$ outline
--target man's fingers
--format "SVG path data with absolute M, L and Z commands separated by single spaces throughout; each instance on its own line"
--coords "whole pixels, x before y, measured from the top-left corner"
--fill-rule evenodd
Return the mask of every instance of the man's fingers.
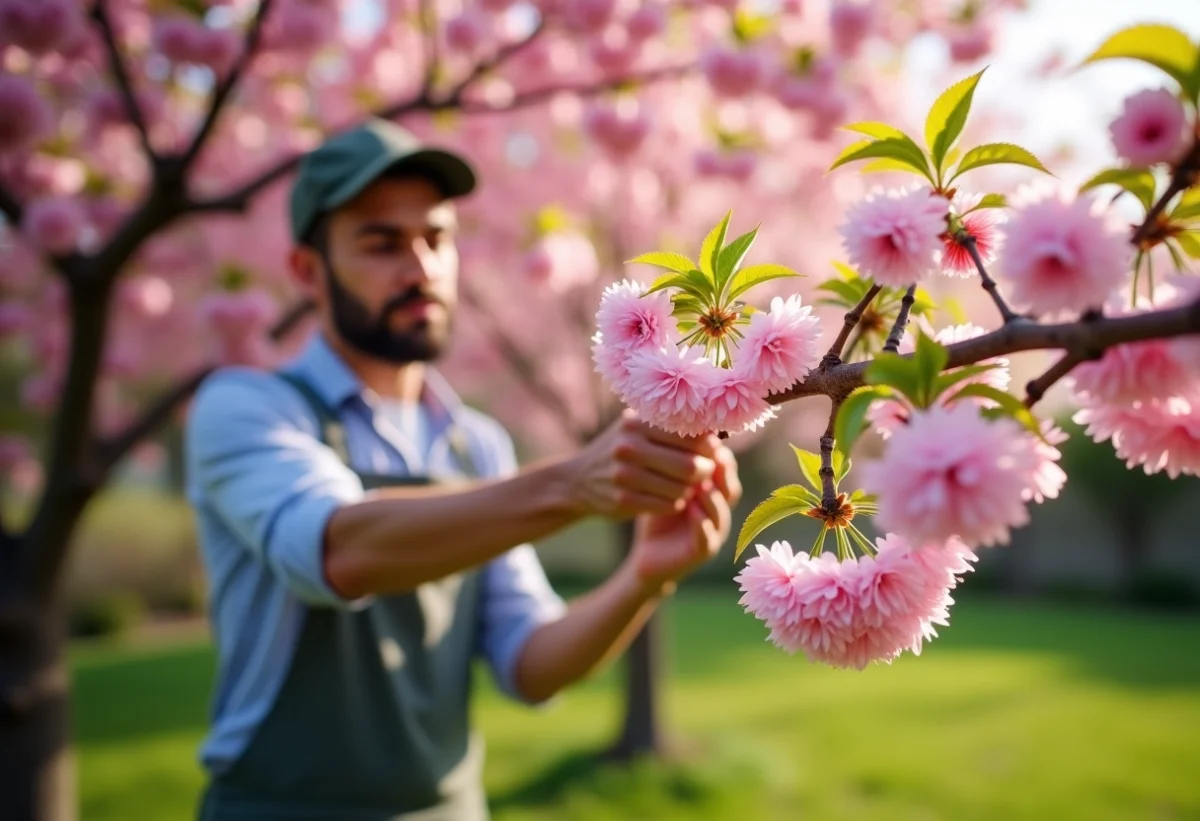
M 743 489 L 738 472 L 736 460 L 731 450 L 726 447 L 722 446 L 715 455 L 716 467 L 714 471 L 713 478 L 719 488 L 731 504 L 737 504 L 741 497 Z
M 700 436 L 688 437 L 662 430 L 636 418 L 636 416 L 624 415 L 621 424 L 626 431 L 642 434 L 645 438 L 662 445 L 676 449 L 700 454 L 712 458 L 722 443 L 715 434 L 705 434 Z
M 648 469 L 671 479 L 687 484 L 695 484 L 710 478 L 716 470 L 716 462 L 708 457 L 664 446 L 632 434 L 625 442 L 618 446 L 617 459 Z
M 700 503 L 706 516 L 714 525 L 718 533 L 727 532 L 731 523 L 732 515 L 730 507 L 723 493 L 714 487 L 703 487 L 697 495 L 697 499 Z
M 669 514 L 681 512 L 687 503 L 684 499 L 666 499 L 655 495 L 627 489 L 617 491 L 616 502 L 620 509 L 631 515 L 646 514 Z
M 658 497 L 672 502 L 686 497 L 691 487 L 690 482 L 673 479 L 638 465 L 632 464 L 622 464 L 617 467 L 614 483 L 620 488 Z

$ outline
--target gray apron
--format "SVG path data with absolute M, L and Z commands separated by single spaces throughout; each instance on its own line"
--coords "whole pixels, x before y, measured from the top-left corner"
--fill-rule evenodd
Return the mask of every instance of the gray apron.
M 226 772 L 214 776 L 203 797 L 199 819 L 207 821 L 488 821 L 488 812 L 482 786 L 483 742 L 469 727 L 471 664 L 476 645 L 480 596 L 478 571 L 469 571 L 428 583 L 409 593 L 377 597 L 367 608 L 351 612 L 327 607 L 307 607 L 291 666 L 276 700 L 245 751 Z M 322 438 L 349 465 L 342 425 L 309 385 L 293 374 L 279 373 L 303 394 L 322 424 Z M 393 477 L 358 473 L 366 488 L 433 483 L 432 477 Z M 477 476 L 462 438 L 451 435 L 452 446 L 463 473 Z

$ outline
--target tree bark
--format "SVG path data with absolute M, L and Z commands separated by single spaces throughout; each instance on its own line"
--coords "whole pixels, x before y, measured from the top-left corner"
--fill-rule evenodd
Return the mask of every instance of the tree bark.
M 74 756 L 70 741 L 69 689 L 65 658 L 65 620 L 57 608 L 48 613 L 46 603 L 34 603 L 8 589 L 0 606 L 0 763 L 0 806 L 7 821 L 76 821 L 78 815 Z
M 648 620 L 627 651 L 623 668 L 625 683 L 624 713 L 621 734 L 609 752 L 610 757 L 623 761 L 647 755 L 660 756 L 665 752 L 660 723 L 661 649 L 661 618 L 656 612 Z M 627 554 L 632 545 L 634 532 L 633 521 L 619 524 L 623 552 Z

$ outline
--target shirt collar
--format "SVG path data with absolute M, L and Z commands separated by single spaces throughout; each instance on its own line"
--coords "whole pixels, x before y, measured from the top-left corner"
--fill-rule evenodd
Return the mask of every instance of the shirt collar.
M 370 406 L 369 396 L 373 396 L 320 332 L 316 332 L 292 364 L 292 370 L 305 377 L 320 397 L 332 409 L 337 410 L 346 402 L 357 397 Z M 463 401 L 442 375 L 428 364 L 425 369 L 421 400 L 435 417 L 440 417 L 446 421 L 456 421 Z

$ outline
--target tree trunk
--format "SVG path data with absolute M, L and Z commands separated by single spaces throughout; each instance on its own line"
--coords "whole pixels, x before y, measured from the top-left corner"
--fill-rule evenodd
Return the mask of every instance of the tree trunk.
M 661 619 L 657 613 L 650 617 L 627 651 L 624 664 L 625 684 L 625 712 L 620 736 L 610 751 L 610 756 L 622 761 L 646 755 L 659 756 L 665 752 L 659 719 L 659 699 L 661 679 Z M 622 523 L 619 527 L 623 551 L 627 554 L 632 545 L 634 530 L 632 521 Z
M 70 743 L 69 681 L 65 660 L 65 621 L 58 611 L 8 591 L 0 605 L 0 790 L 0 805 L 5 821 L 75 821 L 78 816 L 74 758 Z

